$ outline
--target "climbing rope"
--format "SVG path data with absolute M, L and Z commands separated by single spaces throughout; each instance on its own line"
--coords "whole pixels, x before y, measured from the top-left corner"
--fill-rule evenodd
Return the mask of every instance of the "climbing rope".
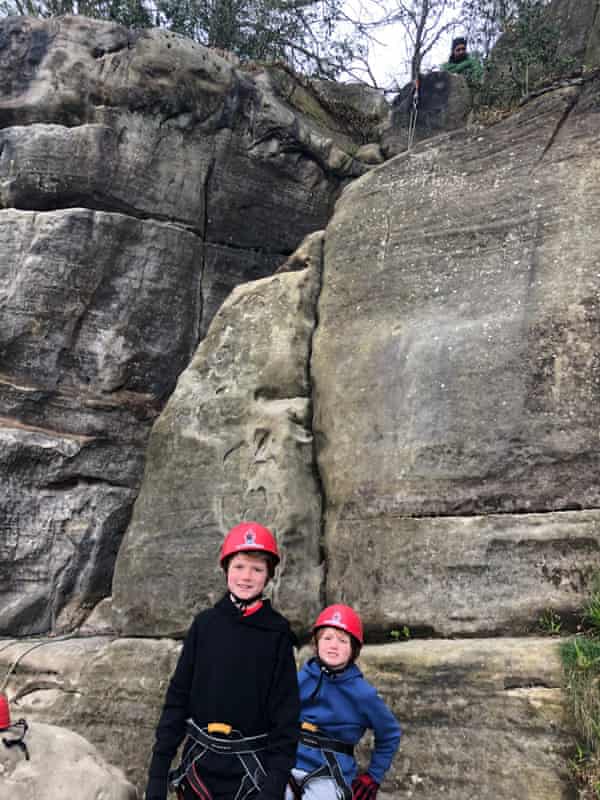
M 409 116 L 408 137 L 407 148 L 410 152 L 413 143 L 415 134 L 418 114 L 420 83 L 418 76 L 414 82 L 412 105 L 411 111 Z
M 3 692 L 6 688 L 10 677 L 20 662 L 27 655 L 39 647 L 61 641 L 74 638 L 85 638 L 77 633 L 49 638 L 44 638 L 22 652 L 13 662 L 5 674 L 2 684 L 0 684 L 0 692 Z M 19 640 L 15 640 L 10 643 L 1 649 L 2 650 L 6 649 L 12 645 L 17 644 Z
M 75 632 L 58 636 L 46 635 L 41 637 L 33 644 L 18 655 L 8 669 L 0 685 L 0 692 L 5 691 L 11 676 L 21 661 L 30 653 L 34 650 L 40 647 L 72 639 L 83 639 L 92 638 L 97 634 L 91 633 L 86 633 Z M 20 643 L 19 639 L 12 639 L 0 649 L 0 653 L 5 650 Z

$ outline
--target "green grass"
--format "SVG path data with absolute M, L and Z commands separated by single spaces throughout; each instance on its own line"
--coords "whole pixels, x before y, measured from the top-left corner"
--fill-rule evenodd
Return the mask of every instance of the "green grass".
M 541 632 L 551 635 L 558 635 L 561 633 L 562 623 L 560 616 L 552 609 L 546 609 L 541 615 L 538 621 L 538 624 Z
M 579 794 L 579 800 L 600 800 L 600 583 L 596 577 L 592 585 L 592 592 L 584 608 L 582 619 L 584 633 L 562 643 L 560 647 L 561 658 L 567 681 L 567 694 L 576 726 L 578 741 L 570 766 Z

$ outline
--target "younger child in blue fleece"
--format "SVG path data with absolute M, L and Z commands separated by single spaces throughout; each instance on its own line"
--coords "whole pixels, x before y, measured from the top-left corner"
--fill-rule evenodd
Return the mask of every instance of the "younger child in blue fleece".
M 337 604 L 328 607 L 319 615 L 313 627 L 316 656 L 310 659 L 301 670 L 298 677 L 300 691 L 302 732 L 295 766 L 286 794 L 287 800 L 373 800 L 398 748 L 401 735 L 400 725 L 372 685 L 364 677 L 354 662 L 363 644 L 362 622 L 358 614 L 348 606 Z M 375 744 L 367 771 L 359 776 L 353 749 L 368 728 L 374 730 Z

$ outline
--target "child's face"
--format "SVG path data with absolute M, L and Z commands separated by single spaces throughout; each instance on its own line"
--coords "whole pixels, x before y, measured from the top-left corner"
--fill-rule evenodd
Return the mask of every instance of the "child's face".
M 339 629 L 331 627 L 324 627 L 317 632 L 317 653 L 321 661 L 326 664 L 329 668 L 338 669 L 347 665 L 350 660 L 352 653 L 351 639 L 349 634 Z
M 268 570 L 267 563 L 261 555 L 245 553 L 238 553 L 232 557 L 229 563 L 227 573 L 227 584 L 229 591 L 242 600 L 248 600 L 262 593 L 268 580 Z

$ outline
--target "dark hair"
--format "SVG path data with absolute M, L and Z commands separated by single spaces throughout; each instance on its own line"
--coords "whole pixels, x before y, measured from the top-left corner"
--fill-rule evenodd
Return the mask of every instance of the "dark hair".
M 278 562 L 272 554 L 257 550 L 241 550 L 237 553 L 233 553 L 222 560 L 222 567 L 226 575 L 227 575 L 230 562 L 235 555 L 241 554 L 260 557 L 267 564 L 268 576 L 271 580 L 275 574 L 275 570 Z
M 452 40 L 451 52 L 449 59 L 449 63 L 459 63 L 467 58 L 466 51 L 467 43 L 467 39 L 464 37 L 457 37 Z M 457 57 L 455 55 L 455 48 L 460 45 L 464 45 L 465 49 L 464 53 Z

